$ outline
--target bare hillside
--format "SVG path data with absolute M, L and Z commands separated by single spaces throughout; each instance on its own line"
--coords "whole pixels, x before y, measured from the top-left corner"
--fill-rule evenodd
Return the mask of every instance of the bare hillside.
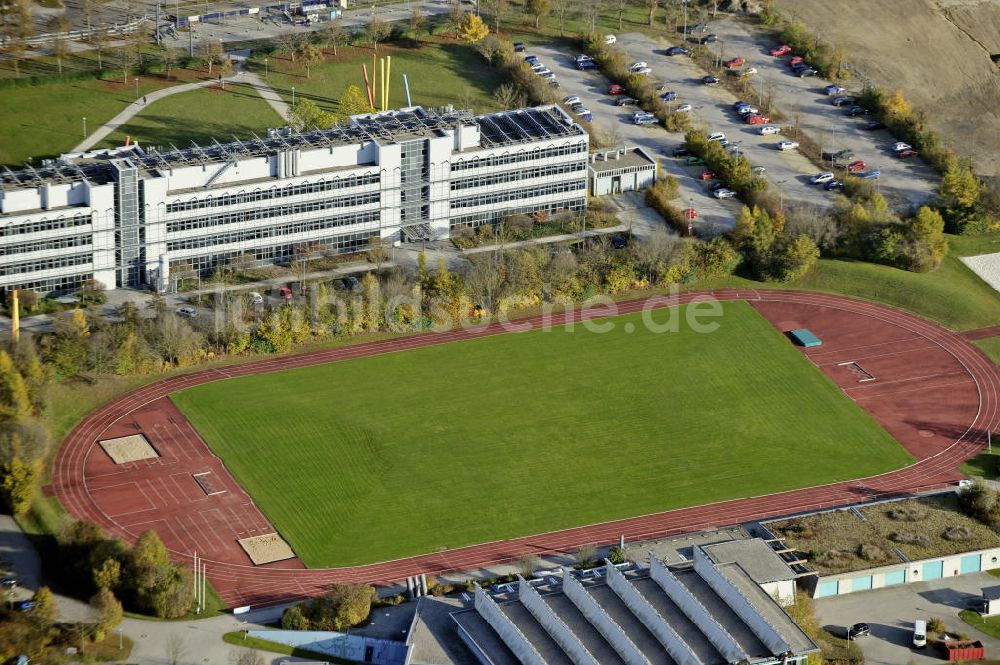
M 990 58 L 1000 53 L 1000 0 L 881 0 L 874 2 L 851 0 L 776 0 L 782 13 L 807 25 L 823 39 L 846 46 L 852 65 L 876 84 L 887 89 L 902 88 L 913 105 L 928 112 L 933 127 L 961 154 L 973 157 L 981 174 L 1000 176 L 1000 66 Z

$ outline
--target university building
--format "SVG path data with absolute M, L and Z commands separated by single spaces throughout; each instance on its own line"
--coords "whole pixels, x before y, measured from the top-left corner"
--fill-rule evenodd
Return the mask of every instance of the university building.
M 281 128 L 252 140 L 168 150 L 145 150 L 137 146 L 67 155 L 38 167 L 0 173 L 0 295 L 11 289 L 30 289 L 44 294 L 72 290 L 92 278 L 108 287 L 168 288 L 171 270 L 192 268 L 205 273 L 235 257 L 251 257 L 257 265 L 286 262 L 303 247 L 346 253 L 363 249 L 374 235 L 393 242 L 447 239 L 454 228 L 492 224 L 514 214 L 585 212 L 588 189 L 588 134 L 557 106 L 548 106 L 477 116 L 464 111 L 430 111 L 418 107 L 353 117 L 347 127 L 301 132 Z

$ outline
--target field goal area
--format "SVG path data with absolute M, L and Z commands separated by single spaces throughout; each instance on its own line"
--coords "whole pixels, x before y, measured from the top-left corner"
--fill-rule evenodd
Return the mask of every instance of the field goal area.
M 876 376 L 872 373 L 864 368 L 858 361 L 849 361 L 838 363 L 838 366 L 844 367 L 852 374 L 856 377 L 859 383 L 870 382 L 876 380 Z

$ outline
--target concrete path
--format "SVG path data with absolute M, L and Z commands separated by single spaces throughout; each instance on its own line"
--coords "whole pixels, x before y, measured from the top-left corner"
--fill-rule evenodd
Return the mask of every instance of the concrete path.
M 252 72 L 244 71 L 242 78 L 242 83 L 252 86 L 256 91 L 271 107 L 281 118 L 287 122 L 289 118 L 290 106 L 260 75 Z

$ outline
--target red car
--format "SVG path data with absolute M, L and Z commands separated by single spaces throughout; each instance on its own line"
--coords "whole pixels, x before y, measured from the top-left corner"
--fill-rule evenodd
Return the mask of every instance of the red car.
M 853 173 L 863 171 L 867 166 L 865 162 L 861 160 L 859 160 L 849 164 L 847 167 L 848 172 Z
M 280 297 L 287 302 L 291 301 L 293 298 L 293 294 L 291 290 L 287 287 L 281 287 L 279 290 Z
M 613 95 L 620 95 L 625 93 L 624 87 L 618 84 L 613 84 L 609 87 L 608 94 Z
M 685 216 L 688 220 L 692 220 L 699 216 L 697 212 L 694 208 L 687 208 L 684 212 Z
M 699 176 L 700 180 L 706 181 L 715 178 L 715 173 L 709 170 L 704 170 Z
M 908 158 L 917 156 L 920 153 L 916 150 L 912 149 L 905 149 L 898 152 L 896 157 L 903 158 Z
M 784 44 L 776 48 L 770 50 L 770 55 L 775 57 L 779 57 L 784 55 L 790 53 L 792 49 L 789 45 Z
M 789 66 L 793 67 L 799 64 L 803 64 L 805 59 L 801 56 L 794 56 L 790 59 Z
M 728 68 L 732 68 L 739 67 L 743 66 L 746 62 L 745 57 L 735 57 L 723 63 Z
M 770 121 L 769 116 L 756 114 L 757 115 L 750 115 L 747 119 L 748 124 L 755 125 L 768 124 Z

